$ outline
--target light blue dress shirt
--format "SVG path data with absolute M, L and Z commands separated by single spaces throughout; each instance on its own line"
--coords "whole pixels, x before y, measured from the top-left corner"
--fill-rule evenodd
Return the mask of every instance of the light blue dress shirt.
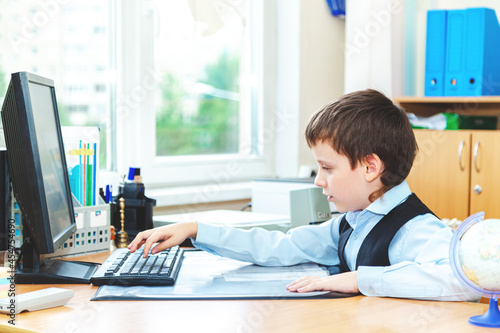
M 385 267 L 359 266 L 357 276 L 358 288 L 362 294 L 369 296 L 381 296 L 433 300 L 466 301 L 477 301 L 480 297 L 471 293 L 457 280 L 452 271 L 449 260 L 449 245 L 454 231 L 432 214 L 424 214 L 414 218 L 407 223 L 397 232 L 389 246 L 389 258 L 392 265 Z M 313 262 L 328 266 L 337 266 L 341 264 L 338 255 L 339 225 L 343 215 L 319 225 L 297 227 L 285 234 L 279 231 L 269 231 L 259 228 L 245 230 L 224 226 L 217 226 L 199 223 L 197 238 L 193 243 L 197 248 L 226 257 L 254 263 L 265 266 L 285 266 L 308 262 Z M 352 270 L 355 266 L 358 252 L 363 241 L 370 231 L 382 218 L 411 194 L 408 184 L 404 181 L 370 204 L 365 210 L 345 213 L 346 218 L 353 230 L 345 249 L 345 256 L 347 263 Z

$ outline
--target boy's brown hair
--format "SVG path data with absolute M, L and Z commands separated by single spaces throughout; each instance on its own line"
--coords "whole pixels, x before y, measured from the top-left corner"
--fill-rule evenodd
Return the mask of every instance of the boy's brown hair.
M 384 164 L 381 176 L 382 188 L 371 195 L 369 199 L 373 201 L 395 186 L 399 184 L 408 176 L 418 149 L 415 137 L 406 113 L 383 94 L 375 90 L 370 89 L 347 94 L 335 101 L 331 102 L 320 109 L 314 114 L 306 128 L 306 139 L 310 148 L 320 141 L 330 144 L 335 151 L 349 159 L 352 169 L 367 155 L 376 154 Z

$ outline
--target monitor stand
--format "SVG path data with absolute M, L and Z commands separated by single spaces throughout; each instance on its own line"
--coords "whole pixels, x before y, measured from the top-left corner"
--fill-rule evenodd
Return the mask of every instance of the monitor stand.
M 15 284 L 90 284 L 90 279 L 93 274 L 98 268 L 98 264 L 82 262 L 53 259 L 48 259 L 40 260 L 40 255 L 34 243 L 30 240 L 25 240 L 21 249 L 21 254 L 22 262 L 18 262 L 15 273 Z

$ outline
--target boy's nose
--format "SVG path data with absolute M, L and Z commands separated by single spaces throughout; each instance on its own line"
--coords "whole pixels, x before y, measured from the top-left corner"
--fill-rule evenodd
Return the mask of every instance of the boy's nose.
M 316 174 L 315 180 L 314 182 L 316 186 L 321 187 L 325 187 L 325 182 L 323 178 L 321 177 L 319 171 L 317 175 Z

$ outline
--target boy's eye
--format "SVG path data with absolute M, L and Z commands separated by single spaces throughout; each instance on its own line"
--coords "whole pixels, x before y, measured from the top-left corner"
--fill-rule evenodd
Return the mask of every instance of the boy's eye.
M 324 165 L 320 166 L 323 167 L 321 168 L 325 170 L 326 171 L 330 171 L 328 170 L 332 169 Z

